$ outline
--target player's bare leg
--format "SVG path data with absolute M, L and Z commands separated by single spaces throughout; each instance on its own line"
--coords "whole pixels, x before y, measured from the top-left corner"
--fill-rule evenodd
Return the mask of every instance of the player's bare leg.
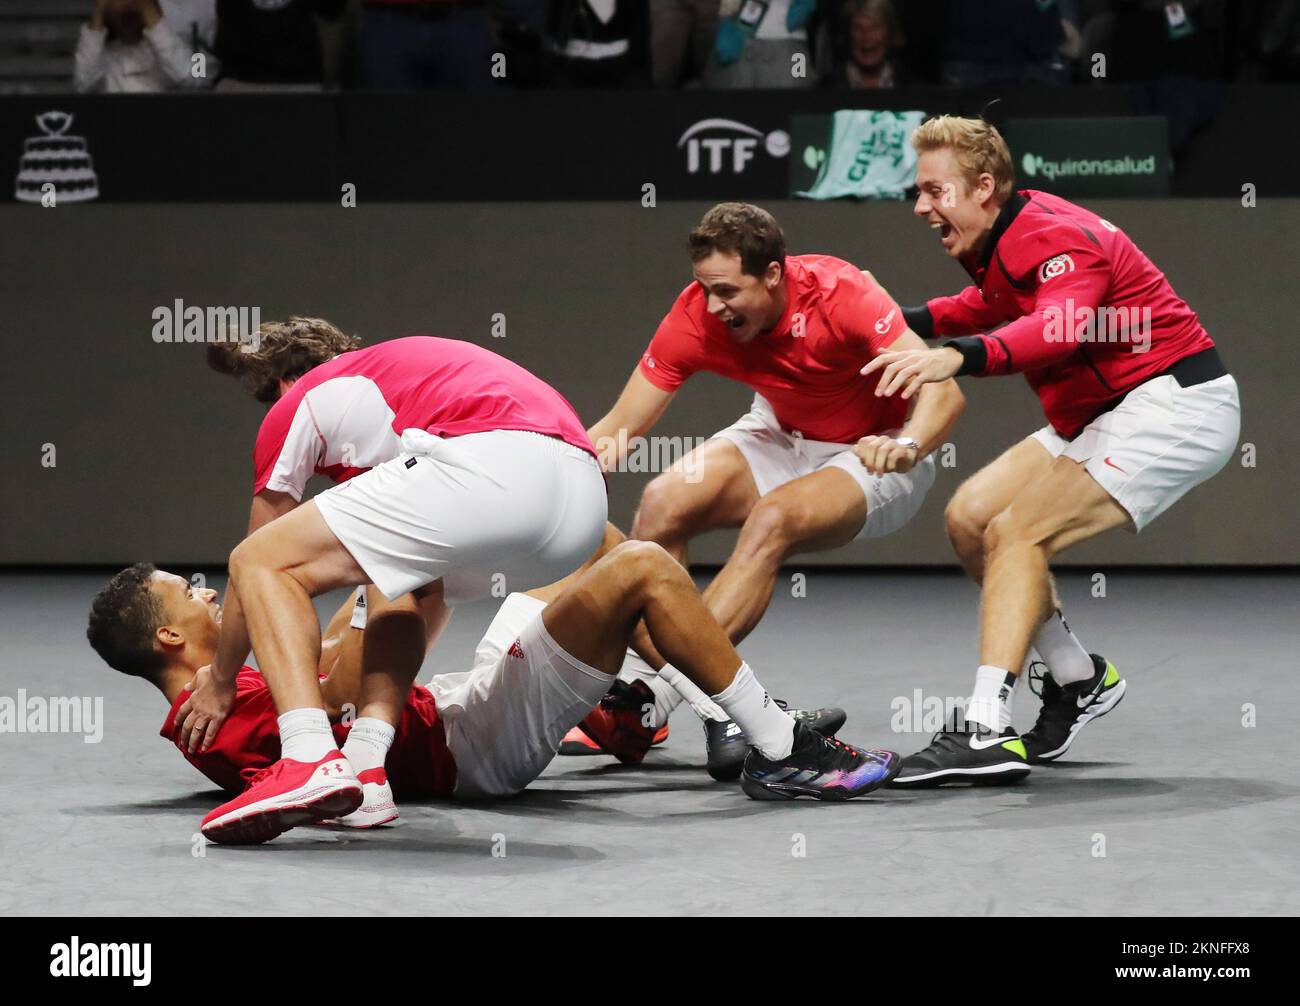
M 313 502 L 309 502 L 256 531 L 233 550 L 229 561 L 230 589 L 237 592 L 260 668 L 280 711 L 306 707 L 323 708 L 316 674 L 320 653 L 320 626 L 310 598 L 337 587 L 367 582 L 368 577 L 327 526 Z
M 279 712 L 282 759 L 253 779 L 243 793 L 212 811 L 202 822 L 201 831 L 210 840 L 227 843 L 263 842 L 297 825 L 351 814 L 362 804 L 363 788 L 345 757 L 338 751 L 323 704 L 316 673 L 320 654 L 320 627 L 310 598 L 337 587 L 365 582 L 369 579 L 325 524 L 313 500 L 255 531 L 236 548 L 229 559 L 230 587 L 243 604 L 248 635 Z
M 329 823 L 351 828 L 370 828 L 391 823 L 399 817 L 384 767 L 407 699 L 428 648 L 446 625 L 452 611 L 444 604 L 442 580 L 438 580 L 389 602 L 374 586 L 368 587 L 358 700 L 359 711 L 341 751 L 363 787 L 363 802 L 355 811 Z
M 617 673 L 634 627 L 642 620 L 659 651 L 735 719 L 756 750 L 745 764 L 744 789 L 758 799 L 789 799 L 802 794 L 841 800 L 870 791 L 890 780 L 897 772 L 898 756 L 884 751 L 863 751 L 827 738 L 796 721 L 771 700 L 704 604 L 689 575 L 664 549 L 652 543 L 629 541 L 612 550 L 542 613 L 543 623 L 554 641 L 574 657 L 610 675 Z
M 983 581 L 985 560 L 985 532 L 992 520 L 1010 505 L 1012 500 L 1027 486 L 1045 473 L 1052 463 L 1052 456 L 1034 437 L 1028 437 L 1008 449 L 961 484 L 945 509 L 945 519 L 948 535 L 959 560 L 970 577 L 978 584 Z
M 995 518 L 1010 507 L 1013 500 L 1038 480 L 1045 477 L 1054 464 L 1050 452 L 1032 435 L 1010 448 L 962 484 L 948 505 L 945 515 L 949 537 L 966 571 L 978 585 L 984 581 L 988 528 Z M 1051 595 L 1050 604 L 1032 640 L 1033 647 L 1050 672 L 1054 685 L 1064 685 L 1094 676 L 1096 662 L 1070 629 L 1064 618 L 1054 579 L 1049 573 L 1047 578 Z M 1052 685 L 1044 684 L 1045 693 L 1053 691 Z M 1019 674 L 1020 664 L 1013 669 Z
M 989 524 L 986 534 L 986 563 L 982 593 L 980 660 L 973 691 L 965 709 L 965 726 L 949 725 L 925 749 L 907 757 L 894 785 L 918 787 L 961 781 L 975 783 L 1016 782 L 1030 773 L 1030 735 L 1018 738 L 1010 720 L 1015 686 L 1030 645 L 1052 613 L 1053 589 L 1048 566 L 1051 558 L 1075 544 L 1128 522 L 1129 515 L 1078 463 L 1062 457 L 1053 461 L 1044 476 L 1025 487 Z M 1122 682 L 1108 663 L 1072 688 L 1090 703 L 1091 715 L 1102 715 L 1123 697 Z M 1067 692 L 1065 701 L 1076 708 L 1074 694 Z
M 708 530 L 741 526 L 760 497 L 747 461 L 735 445 L 724 438 L 714 438 L 693 450 L 646 486 L 630 532 L 630 538 L 657 542 L 684 565 L 690 539 Z
M 438 580 L 389 602 L 376 587 L 368 586 L 358 708 L 360 717 L 375 718 L 396 726 L 427 651 L 444 629 L 453 611 L 444 604 L 442 581 Z
M 1082 465 L 1065 457 L 1054 460 L 1044 477 L 1030 484 L 990 523 L 985 535 L 987 555 L 981 610 L 981 663 L 1007 669 L 1017 675 L 1038 628 L 1051 612 L 1053 599 L 1049 570 L 1050 559 L 1071 546 L 1129 522 L 1129 514 L 1091 476 Z
M 868 509 L 861 487 L 849 474 L 837 468 L 826 468 L 786 483 L 756 502 L 746 519 L 731 557 L 704 592 L 704 602 L 735 644 L 750 633 L 768 607 L 781 566 L 793 553 L 834 548 L 851 542 L 864 525 Z

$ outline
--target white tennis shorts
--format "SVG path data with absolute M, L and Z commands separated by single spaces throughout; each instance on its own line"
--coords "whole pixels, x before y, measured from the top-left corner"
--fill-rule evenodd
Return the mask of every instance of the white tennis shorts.
M 861 488 L 867 503 L 867 518 L 854 540 L 886 536 L 902 528 L 919 510 L 935 478 L 934 456 L 926 457 L 911 472 L 870 475 L 849 445 L 811 440 L 787 433 L 781 427 L 770 404 L 760 395 L 756 395 L 750 412 L 714 436 L 732 442 L 741 452 L 749 466 L 760 497 L 795 479 L 829 467 L 840 468 L 850 475 Z
M 434 696 L 457 769 L 455 797 L 470 799 L 516 795 L 539 776 L 553 758 L 565 734 L 582 720 L 608 691 L 615 679 L 568 654 L 551 637 L 542 620 L 543 602 L 521 594 L 511 594 L 503 603 L 475 653 L 475 667 L 469 672 L 435 675 L 427 686 Z
M 1064 456 L 1084 465 L 1089 474 L 1130 514 L 1134 533 L 1141 530 L 1195 486 L 1217 474 L 1234 454 L 1240 433 L 1240 408 L 1237 384 L 1231 375 L 1183 388 L 1172 375 L 1164 375 L 1143 383 L 1128 393 L 1117 407 L 1093 420 L 1074 440 L 1066 441 L 1049 425 L 1031 435 L 1055 457 Z
M 453 605 L 497 593 L 530 589 L 556 581 L 572 572 L 592 555 L 602 540 L 608 512 L 604 478 L 593 456 L 558 439 L 533 432 L 499 430 L 444 439 L 417 429 L 402 433 L 402 454 L 314 497 L 326 524 L 383 594 L 390 600 L 442 577 L 446 603 Z

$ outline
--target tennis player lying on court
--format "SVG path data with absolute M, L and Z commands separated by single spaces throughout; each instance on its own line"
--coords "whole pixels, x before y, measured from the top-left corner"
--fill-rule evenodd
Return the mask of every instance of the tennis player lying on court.
M 476 650 L 471 672 L 435 676 L 429 687 L 412 687 L 390 748 L 343 723 L 334 723 L 333 732 L 364 787 L 363 805 L 337 822 L 360 828 L 388 822 L 397 816 L 393 800 L 434 796 L 495 797 L 517 794 L 548 765 L 566 731 L 580 722 L 601 738 L 616 736 L 647 750 L 656 731 L 648 713 L 656 698 L 644 682 L 617 685 L 614 675 L 627 660 L 633 630 L 643 614 L 653 643 L 684 658 L 681 669 L 709 689 L 722 685 L 715 699 L 740 723 L 763 731 L 762 753 L 750 754 L 743 777 L 746 793 L 763 800 L 809 795 L 840 800 L 871 791 L 897 772 L 898 757 L 886 751 L 862 751 L 824 736 L 815 728 L 844 720 L 840 711 L 790 712 L 771 702 L 707 613 L 686 572 L 656 545 L 619 542 L 622 536 L 610 525 L 605 542 L 616 546 L 569 577 L 536 592 L 509 595 Z M 197 769 L 222 788 L 237 792 L 255 775 L 281 763 L 276 710 L 266 681 L 250 667 L 240 671 L 232 714 L 210 747 L 194 751 L 177 736 L 176 713 L 213 654 L 221 618 L 215 590 L 196 590 L 185 580 L 142 563 L 119 572 L 93 602 L 87 637 L 98 653 L 115 669 L 147 679 L 166 695 L 172 707 L 162 731 Z M 321 692 L 335 720 L 359 693 L 365 607 L 350 598 L 333 617 L 322 638 Z M 300 805 L 285 805 L 259 819 L 276 821 L 274 834 L 229 828 L 204 831 L 216 841 L 259 841 L 321 816 Z M 382 617 L 403 617 L 389 608 Z

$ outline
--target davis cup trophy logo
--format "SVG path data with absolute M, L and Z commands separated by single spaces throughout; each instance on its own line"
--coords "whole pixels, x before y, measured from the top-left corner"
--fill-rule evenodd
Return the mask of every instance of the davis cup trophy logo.
M 65 135 L 73 120 L 72 114 L 59 111 L 49 111 L 36 115 L 35 120 L 43 135 L 26 139 L 16 181 L 15 198 L 22 202 L 41 203 L 47 192 L 47 186 L 52 185 L 56 203 L 95 200 L 99 195 L 96 175 L 83 137 Z

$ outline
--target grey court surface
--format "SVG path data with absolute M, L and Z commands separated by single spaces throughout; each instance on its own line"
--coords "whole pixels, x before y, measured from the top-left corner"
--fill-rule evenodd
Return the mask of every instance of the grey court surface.
M 263 847 L 194 849 L 198 822 L 221 797 L 157 735 L 167 707 L 150 686 L 104 669 L 83 641 L 87 602 L 107 574 L 0 573 L 0 696 L 103 696 L 103 735 L 99 744 L 68 734 L 0 733 L 0 912 L 7 914 L 571 914 L 575 913 L 1154 914 L 1300 913 L 1300 576 L 1293 574 L 1114 573 L 1099 598 L 1083 573 L 1061 578 L 1067 614 L 1085 643 L 1111 657 L 1129 680 L 1129 694 L 1114 714 L 1086 729 L 1064 763 L 1039 769 L 1018 788 L 884 794 L 849 804 L 758 804 L 704 774 L 702 730 L 689 707 L 675 713 L 670 741 L 638 768 L 621 768 L 610 759 L 558 759 L 523 797 L 490 805 L 403 805 L 401 826 L 360 837 L 300 828 Z M 760 677 L 780 697 L 848 709 L 844 738 L 909 752 L 927 743 L 906 706 L 915 697 L 962 696 L 973 680 L 976 595 L 954 574 L 808 572 L 806 598 L 782 584 L 766 620 L 742 649 Z M 424 671 L 459 669 L 494 609 L 485 603 L 459 610 Z M 1018 726 L 1031 724 L 1038 702 L 1023 686 L 1016 697 Z

